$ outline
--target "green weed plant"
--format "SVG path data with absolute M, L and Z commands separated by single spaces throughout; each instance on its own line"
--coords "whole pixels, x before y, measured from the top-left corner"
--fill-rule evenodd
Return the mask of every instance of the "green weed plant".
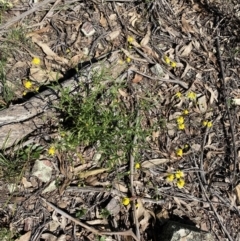
M 141 128 L 140 124 L 136 125 L 137 119 L 142 117 L 137 117 L 138 108 L 134 107 L 132 104 L 122 100 L 118 90 L 121 89 L 128 91 L 127 84 L 118 82 L 111 79 L 109 70 L 103 67 L 98 73 L 93 74 L 91 83 L 80 83 L 78 93 L 74 95 L 69 95 L 69 89 L 62 90 L 61 95 L 61 99 L 58 108 L 62 114 L 62 118 L 63 120 L 60 126 L 60 133 L 62 137 L 59 147 L 63 150 L 76 150 L 76 147 L 81 145 L 86 147 L 91 146 L 96 147 L 98 153 L 101 153 L 101 157 L 100 161 L 104 166 L 113 167 L 118 163 L 126 163 L 129 159 L 129 154 L 133 147 L 133 137 L 138 134 L 139 140 L 146 138 L 147 132 Z

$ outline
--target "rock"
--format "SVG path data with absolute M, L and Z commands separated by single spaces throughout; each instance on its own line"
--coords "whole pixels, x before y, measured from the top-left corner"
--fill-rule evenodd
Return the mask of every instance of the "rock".
M 161 78 L 162 77 L 164 76 L 164 72 L 160 64 L 156 64 L 150 68 L 151 72 L 155 74 L 156 76 Z
M 90 22 L 86 22 L 82 25 L 81 30 L 86 37 L 90 37 L 91 36 L 95 33 L 95 29 L 94 29 L 92 24 Z
M 161 231 L 158 231 L 157 236 L 157 240 L 166 241 L 215 241 L 215 240 L 211 233 L 203 231 L 194 226 L 189 225 L 169 220 L 168 222 L 161 227 Z
M 41 160 L 43 161 L 37 160 L 36 160 L 32 170 L 32 175 L 38 177 L 41 181 L 45 183 L 50 181 L 51 180 L 52 172 L 52 165 L 50 161 L 46 160 Z

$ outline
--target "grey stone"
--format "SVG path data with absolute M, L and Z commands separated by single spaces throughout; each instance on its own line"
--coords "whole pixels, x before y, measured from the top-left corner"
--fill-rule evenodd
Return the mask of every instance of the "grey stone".
M 194 226 L 189 225 L 169 220 L 166 224 L 162 226 L 158 234 L 157 232 L 158 240 L 165 241 L 215 241 L 215 240 L 212 234 L 208 232 L 203 231 Z
M 150 68 L 151 72 L 156 75 L 156 76 L 161 78 L 162 77 L 164 76 L 164 72 L 160 64 L 156 64 Z

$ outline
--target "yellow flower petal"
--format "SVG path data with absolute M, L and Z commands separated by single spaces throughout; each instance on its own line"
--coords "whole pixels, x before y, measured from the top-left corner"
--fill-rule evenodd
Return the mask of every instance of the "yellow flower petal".
M 184 122 L 184 117 L 183 116 L 179 116 L 178 118 L 177 116 L 177 123 L 179 124 L 183 124 Z
M 176 62 L 172 61 L 170 64 L 172 68 L 175 68 L 177 66 Z
M 182 96 L 181 92 L 178 92 L 174 95 L 178 98 L 180 98 Z
M 25 80 L 24 79 L 23 84 L 26 89 L 30 89 L 32 86 L 32 82 L 29 80 Z
M 207 126 L 208 122 L 209 121 L 204 120 L 202 123 L 203 126 Z
M 141 167 L 140 163 L 136 163 L 135 165 L 135 169 L 140 169 Z
M 41 61 L 38 57 L 34 57 L 32 60 L 32 64 L 37 65 L 39 65 Z
M 175 177 L 178 179 L 184 177 L 184 175 L 183 171 L 178 170 L 177 172 L 176 170 Z
M 183 150 L 180 148 L 176 150 L 176 154 L 178 157 L 182 157 L 183 153 Z
M 185 186 L 185 182 L 183 178 L 180 178 L 177 182 L 177 187 L 180 189 L 184 187 Z
M 185 128 L 185 124 L 184 123 L 182 124 L 178 124 L 178 129 L 180 130 L 184 130 Z
M 54 155 L 56 151 L 55 148 L 56 147 L 51 146 L 48 150 L 48 154 L 52 156 Z
M 187 98 L 191 100 L 196 100 L 196 93 L 195 93 L 191 91 L 187 93 Z
M 189 112 L 186 108 L 185 111 L 184 109 L 182 113 L 185 115 L 188 115 L 189 113 Z
M 165 63 L 169 65 L 171 61 L 169 57 L 168 56 L 164 56 L 164 59 Z
M 174 179 L 174 174 L 170 173 L 169 173 L 166 178 L 167 183 L 168 182 L 172 182 Z
M 127 197 L 124 197 L 122 200 L 122 204 L 126 206 L 129 205 L 130 201 L 131 200 Z
M 212 127 L 212 122 L 210 121 L 208 122 L 207 123 L 207 127 L 210 128 Z
M 131 44 L 134 40 L 135 39 L 131 36 L 128 36 L 127 41 Z
M 127 57 L 126 60 L 127 63 L 130 63 L 131 62 L 131 58 Z

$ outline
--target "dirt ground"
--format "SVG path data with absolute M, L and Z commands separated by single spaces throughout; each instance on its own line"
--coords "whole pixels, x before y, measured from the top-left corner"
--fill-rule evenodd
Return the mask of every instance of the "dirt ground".
M 131 229 L 142 240 L 156 240 L 153 234 L 156 226 L 164 224 L 168 219 L 195 225 L 202 230 L 211 232 L 216 240 L 240 240 L 240 164 L 239 157 L 240 137 L 238 131 L 239 126 L 240 84 L 240 3 L 236 0 L 221 1 L 207 0 L 144 0 L 100 1 L 96 0 L 82 1 L 73 0 L 39 1 L 17 1 L 12 1 L 12 6 L 1 10 L 0 40 L 1 44 L 0 58 L 5 67 L 1 90 L 1 104 L 4 108 L 27 101 L 34 93 L 27 93 L 22 80 L 31 79 L 36 87 L 46 86 L 80 63 L 105 56 L 107 60 L 117 59 L 119 66 L 125 64 L 122 73 L 126 75 L 127 88 L 119 92 L 125 104 L 134 102 L 136 97 L 151 102 L 151 108 L 143 111 L 146 121 L 142 125 L 146 127 L 158 123 L 159 128 L 154 131 L 148 141 L 148 146 L 139 150 L 141 168 L 137 170 L 133 178 L 135 197 L 131 196 L 130 176 L 124 175 L 119 178 L 119 173 L 130 171 L 130 164 L 119 165 L 117 171 L 99 173 L 83 177 L 79 186 L 79 181 L 68 175 L 72 170 L 65 160 L 67 154 L 60 153 L 52 157 L 41 156 L 54 165 L 52 178 L 46 183 L 31 175 L 32 164 L 25 170 L 18 186 L 18 191 L 12 195 L 7 190 L 7 182 L 2 180 L 1 188 L 3 195 L 0 208 L 1 226 L 14 232 L 11 240 L 56 240 L 132 240 L 132 235 L 124 232 Z M 168 173 L 176 173 L 177 169 L 184 171 L 184 188 L 178 188 L 174 182 L 166 182 Z M 89 154 L 84 147 L 78 147 L 85 160 L 84 171 L 97 166 L 91 161 L 93 153 Z M 63 180 L 57 190 L 44 193 L 43 191 L 50 183 L 59 178 Z M 43 130 L 52 137 L 56 136 L 56 119 Z M 135 206 L 121 204 L 121 198 L 130 193 L 130 200 L 137 204 L 138 211 L 134 212 Z M 32 59 L 37 56 L 41 61 L 40 67 L 31 63 Z M 123 234 L 103 234 L 122 230 Z M 79 157 L 72 155 L 73 162 L 79 162 Z M 88 226 L 76 223 L 77 214 L 81 217 L 77 220 Z M 97 168 L 106 168 L 101 163 Z M 5 84 L 11 89 L 6 92 Z M 109 216 L 110 209 L 115 214 Z M 178 116 L 184 116 L 184 122 Z M 112 190 L 107 188 L 112 183 Z M 101 231 L 98 236 L 96 230 Z

